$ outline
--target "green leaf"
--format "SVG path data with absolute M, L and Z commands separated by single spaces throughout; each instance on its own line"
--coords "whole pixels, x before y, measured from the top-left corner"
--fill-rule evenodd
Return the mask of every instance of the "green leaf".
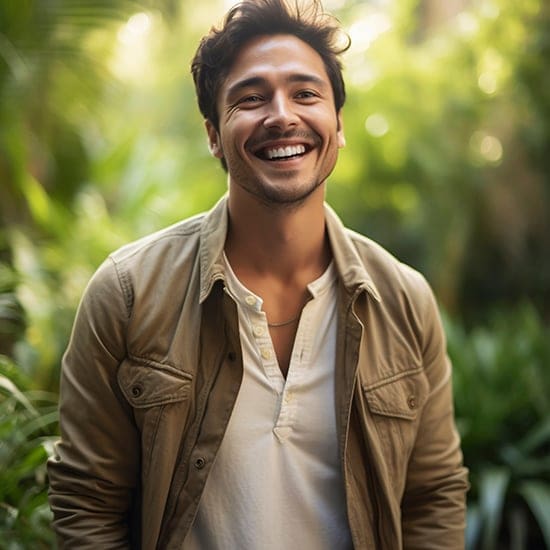
M 526 516 L 526 509 L 519 507 L 513 507 L 508 514 L 508 521 L 510 536 L 510 550 L 524 550 L 526 547 L 528 528 L 528 524 Z
M 21 433 L 26 439 L 30 439 L 30 436 L 34 434 L 40 430 L 47 430 L 48 426 L 54 425 L 58 420 L 58 413 L 57 409 L 49 412 L 41 411 L 40 415 L 26 422 L 19 427 Z
M 467 550 L 472 550 L 476 548 L 481 533 L 482 525 L 482 520 L 480 511 L 478 505 L 473 504 L 467 508 L 466 534 L 465 535 L 466 543 L 465 545 Z
M 497 548 L 498 536 L 501 524 L 503 507 L 510 477 L 510 473 L 508 469 L 497 467 L 492 467 L 482 471 L 480 482 L 480 506 L 482 517 L 484 521 L 483 543 L 482 548 L 486 550 Z
M 550 548 L 550 485 L 542 481 L 525 481 L 519 486 L 518 491 L 523 497 L 537 520 L 545 541 L 548 548 Z
M 542 445 L 550 443 L 550 418 L 546 418 L 529 431 L 527 435 L 518 443 L 517 448 L 521 451 L 526 454 L 530 453 Z
M 4 390 L 9 395 L 13 396 L 20 403 L 30 412 L 35 415 L 38 414 L 36 410 L 30 402 L 25 396 L 10 379 L 0 374 L 0 390 Z

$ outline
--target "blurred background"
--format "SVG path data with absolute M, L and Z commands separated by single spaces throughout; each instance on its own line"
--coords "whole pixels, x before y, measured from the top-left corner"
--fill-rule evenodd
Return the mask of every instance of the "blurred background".
M 467 536 L 469 549 L 550 549 L 550 2 L 543 0 L 326 0 L 325 7 L 338 16 L 353 42 L 344 59 L 348 98 L 344 113 L 347 142 L 328 187 L 328 200 L 348 225 L 380 242 L 399 258 L 422 271 L 433 286 L 443 313 L 454 370 L 455 407 L 467 466 L 471 472 Z M 45 464 L 57 432 L 57 397 L 60 359 L 68 340 L 75 311 L 86 282 L 107 254 L 118 246 L 211 206 L 226 189 L 225 174 L 210 156 L 189 73 L 190 61 L 199 39 L 231 4 L 220 0 L 0 0 L 0 549 L 55 548 L 46 499 Z

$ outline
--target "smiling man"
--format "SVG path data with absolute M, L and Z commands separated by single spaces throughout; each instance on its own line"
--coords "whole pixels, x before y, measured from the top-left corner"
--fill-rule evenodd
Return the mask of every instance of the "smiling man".
M 462 549 L 467 481 L 453 418 L 451 371 L 435 301 L 426 280 L 368 239 L 345 228 L 324 201 L 326 182 L 345 143 L 342 116 L 345 93 L 341 70 L 338 25 L 313 1 L 301 8 L 278 0 L 246 0 L 229 11 L 221 28 L 214 29 L 201 41 L 191 67 L 212 154 L 220 160 L 228 176 L 228 193 L 212 210 L 120 249 L 109 257 L 90 282 L 81 303 L 61 373 L 61 440 L 49 468 L 54 525 L 62 548 L 293 549 Z
M 344 145 L 340 111 L 336 111 L 333 91 L 322 59 L 312 47 L 293 35 L 274 35 L 254 37 L 237 55 L 220 89 L 215 104 L 219 118 L 217 128 L 210 119 L 205 120 L 213 155 L 224 159 L 229 169 L 230 204 L 240 205 L 242 195 L 251 195 L 272 211 L 272 205 L 303 205 L 312 194 L 317 194 L 317 203 L 322 205 L 325 181 L 335 165 L 338 148 Z

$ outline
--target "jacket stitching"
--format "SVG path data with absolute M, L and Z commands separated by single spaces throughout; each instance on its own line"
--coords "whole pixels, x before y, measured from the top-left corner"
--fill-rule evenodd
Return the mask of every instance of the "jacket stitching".
M 189 388 L 190 387 L 186 386 L 180 390 L 179 389 L 179 393 L 172 393 L 169 395 L 156 397 L 149 400 L 145 400 L 141 403 L 134 403 L 139 400 L 132 397 L 127 396 L 131 403 L 136 409 L 140 409 L 180 402 L 186 400 L 189 395 Z
M 193 223 L 190 228 L 180 227 L 169 227 L 162 229 L 155 233 L 142 239 L 126 245 L 114 252 L 111 256 L 116 263 L 126 261 L 130 259 L 134 256 L 155 245 L 161 241 L 167 239 L 176 239 L 193 235 L 200 231 L 204 214 L 200 214 L 192 219 Z
M 157 416 L 156 416 L 154 425 L 153 430 L 149 444 L 150 446 L 147 453 L 146 462 L 147 467 L 144 473 L 144 477 L 148 476 L 151 465 L 154 447 L 155 447 L 155 443 L 161 418 L 164 412 L 164 405 L 158 412 Z
M 156 361 L 152 359 L 147 358 L 138 356 L 132 354 L 128 354 L 127 358 L 133 361 L 144 366 L 148 366 L 159 370 L 166 371 L 177 376 L 181 378 L 192 380 L 193 379 L 193 375 L 180 369 L 179 369 L 170 363 L 164 363 Z
M 369 385 L 363 384 L 363 389 L 366 393 L 396 381 L 403 378 L 417 374 L 423 371 L 425 367 L 421 366 L 398 373 L 382 380 Z
M 127 274 L 119 269 L 119 266 L 115 260 L 111 256 L 111 260 L 124 297 L 124 299 L 127 311 L 127 316 L 130 317 L 131 312 L 133 305 L 133 295 Z

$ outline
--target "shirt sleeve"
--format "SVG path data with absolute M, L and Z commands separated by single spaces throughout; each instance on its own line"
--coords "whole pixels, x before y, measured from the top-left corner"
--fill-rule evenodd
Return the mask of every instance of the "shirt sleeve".
M 406 486 L 402 502 L 403 547 L 408 550 L 416 549 L 421 550 L 439 549 L 460 550 L 464 548 L 466 500 L 465 496 L 468 489 L 467 471 L 464 467 L 459 437 L 454 420 L 451 368 L 451 364 L 446 352 L 446 341 L 437 306 L 431 289 L 427 286 L 423 322 L 423 361 L 430 388 L 428 399 L 423 409 L 415 444 L 408 465 Z
M 133 421 L 132 413 L 117 384 L 117 369 L 126 352 L 125 336 L 129 313 L 130 302 L 121 285 L 113 262 L 109 258 L 98 270 L 88 285 L 78 309 L 69 345 L 63 359 L 60 386 L 60 440 L 56 446 L 56 455 L 47 463 L 50 486 L 49 498 L 54 517 L 53 524 L 61 548 L 98 549 L 130 548 L 129 520 L 134 494 L 138 489 L 140 452 L 139 435 Z

